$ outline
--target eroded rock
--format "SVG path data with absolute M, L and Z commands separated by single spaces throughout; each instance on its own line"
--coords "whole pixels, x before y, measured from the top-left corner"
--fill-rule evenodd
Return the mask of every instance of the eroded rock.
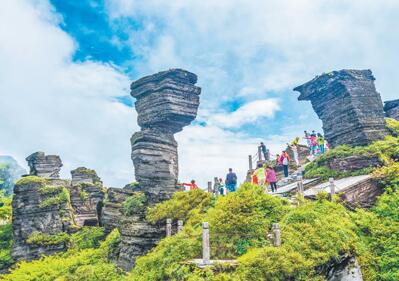
M 38 176 L 48 178 L 53 178 L 58 179 L 60 170 L 61 170 L 62 164 L 60 157 L 56 155 L 48 155 L 46 156 L 44 152 L 36 152 L 27 157 L 26 160 L 30 168 L 30 175 Z
M 71 204 L 75 214 L 76 220 L 78 226 L 98 226 L 99 224 L 102 205 L 105 192 L 102 182 L 94 170 L 88 169 L 84 167 L 80 167 L 71 171 L 72 178 L 70 192 Z
M 370 70 L 342 70 L 323 74 L 304 84 L 293 89 L 301 93 L 297 100 L 310 100 L 314 109 L 319 117 L 322 121 L 326 139 L 332 147 L 343 144 L 354 145 L 366 145 L 387 135 L 388 131 L 385 126 L 384 115 L 381 98 L 375 87 L 374 82 L 375 79 Z
M 399 99 L 395 99 L 397 100 L 385 101 L 384 104 L 384 110 L 386 114 L 387 117 L 393 118 L 397 120 L 399 120 Z
M 379 156 L 371 155 L 352 155 L 354 156 L 350 156 L 342 158 L 330 158 L 328 159 L 326 164 L 330 169 L 341 172 L 351 172 L 362 169 L 367 168 L 376 167 L 382 164 L 378 157 Z
M 68 191 L 69 181 L 57 179 L 46 179 L 35 176 L 29 176 L 18 181 L 14 188 L 14 194 L 12 203 L 13 211 L 12 219 L 14 243 L 12 253 L 14 260 L 31 260 L 39 258 L 42 255 L 49 255 L 64 250 L 66 246 L 64 242 L 54 243 L 45 243 L 45 241 L 37 241 L 29 242 L 28 240 L 35 234 L 54 235 L 58 235 L 64 232 L 71 232 L 75 226 L 73 212 L 70 205 Z

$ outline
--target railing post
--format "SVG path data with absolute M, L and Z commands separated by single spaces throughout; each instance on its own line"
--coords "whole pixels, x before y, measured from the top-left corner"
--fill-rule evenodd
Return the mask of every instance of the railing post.
M 259 161 L 262 161 L 262 151 L 260 146 L 258 146 L 258 155 Z
M 182 220 L 178 220 L 177 225 L 177 232 L 180 233 L 178 232 L 182 231 L 183 225 L 183 221 Z
M 208 222 L 203 222 L 202 224 L 203 228 L 202 239 L 203 257 L 203 264 L 206 265 L 210 264 L 210 252 L 209 233 L 209 227 Z
M 172 221 L 171 219 L 167 219 L 166 222 L 166 236 L 169 237 L 171 236 L 172 232 Z
M 334 178 L 329 178 L 329 183 L 330 189 L 331 199 L 332 201 L 335 194 L 335 187 Z
M 252 155 L 250 155 L 248 156 L 249 166 L 249 171 L 252 171 L 253 167 L 252 159 Z
M 212 193 L 212 182 L 210 181 L 208 181 L 208 193 Z
M 215 188 L 214 192 L 216 197 L 220 196 L 219 195 L 219 185 L 220 187 L 218 177 L 214 177 L 214 190 Z
M 281 241 L 279 225 L 278 223 L 273 223 L 273 227 L 274 241 L 274 246 L 281 246 Z

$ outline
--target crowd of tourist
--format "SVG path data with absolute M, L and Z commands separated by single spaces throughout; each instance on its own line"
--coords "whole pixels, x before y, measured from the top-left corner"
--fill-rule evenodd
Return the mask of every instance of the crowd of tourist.
M 277 192 L 277 187 L 278 175 L 277 170 L 283 171 L 284 178 L 288 178 L 289 174 L 290 162 L 297 167 L 300 167 L 299 151 L 299 146 L 300 137 L 296 137 L 291 143 L 287 143 L 287 150 L 282 151 L 281 154 L 277 154 L 274 161 L 270 161 L 270 153 L 265 144 L 262 141 L 258 147 L 261 154 L 258 158 L 258 164 L 255 170 L 249 172 L 247 179 L 248 182 L 249 180 L 252 184 L 261 186 L 267 190 L 268 186 L 272 192 Z M 309 155 L 315 156 L 324 154 L 329 148 L 328 144 L 321 133 L 317 133 L 313 130 L 309 134 L 305 129 L 303 139 L 305 140 L 309 151 Z M 216 194 L 225 195 L 230 192 L 236 191 L 237 185 L 237 175 L 233 172 L 232 168 L 230 168 L 225 178 L 224 183 L 222 178 L 215 178 L 212 192 Z M 189 188 L 190 191 L 198 188 L 198 187 L 193 179 L 190 183 L 183 183 L 182 185 Z M 264 160 L 262 162 L 262 155 Z

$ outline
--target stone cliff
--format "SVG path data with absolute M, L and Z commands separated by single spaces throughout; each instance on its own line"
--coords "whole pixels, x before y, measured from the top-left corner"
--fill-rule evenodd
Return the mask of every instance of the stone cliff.
M 188 125 L 195 119 L 199 102 L 200 88 L 194 85 L 197 81 L 197 76 L 187 71 L 179 69 L 173 69 L 142 78 L 136 81 L 131 84 L 131 95 L 137 99 L 135 104 L 138 115 L 138 123 L 143 130 L 134 134 L 131 139 L 132 149 L 132 158 L 135 169 L 135 176 L 141 187 L 149 198 L 149 202 L 157 202 L 169 198 L 176 190 L 176 186 L 178 175 L 178 167 L 177 144 L 174 137 L 174 133 L 181 131 L 183 127 Z
M 128 270 L 134 265 L 136 257 L 145 254 L 155 246 L 165 234 L 164 226 L 158 225 L 152 225 L 146 222 L 144 209 L 136 206 L 140 202 L 146 206 L 150 206 L 154 204 L 170 198 L 178 189 L 177 185 L 178 173 L 178 162 L 177 143 L 173 135 L 182 130 L 184 126 L 189 125 L 196 117 L 201 89 L 195 85 L 197 78 L 195 74 L 179 69 L 173 69 L 142 78 L 131 84 L 131 95 L 137 99 L 135 104 L 138 114 L 138 122 L 142 131 L 134 133 L 131 139 L 132 151 L 132 158 L 135 170 L 135 175 L 138 185 L 133 187 L 126 186 L 123 190 L 112 189 L 108 190 L 108 200 L 105 204 L 103 212 L 103 223 L 107 230 L 116 224 L 121 234 L 120 251 L 115 259 L 122 268 Z
M 77 226 L 99 226 L 99 219 L 101 212 L 105 190 L 101 181 L 94 170 L 88 169 L 84 167 L 80 167 L 71 171 L 72 178 L 70 192 L 71 204 L 76 218 Z
M 15 261 L 23 259 L 30 260 L 36 259 L 43 255 L 48 255 L 67 249 L 64 239 L 66 233 L 72 233 L 79 230 L 82 225 L 98 225 L 102 203 L 105 192 L 100 179 L 94 170 L 81 167 L 72 171 L 72 181 L 59 178 L 59 172 L 62 165 L 61 159 L 55 155 L 46 155 L 42 152 L 37 152 L 27 158 L 30 168 L 30 176 L 24 177 L 17 182 L 14 188 L 14 194 L 12 202 L 13 211 L 12 220 L 14 241 L 12 255 Z
M 322 121 L 326 139 L 332 147 L 339 145 L 346 144 L 355 146 L 368 144 L 375 140 L 382 138 L 389 133 L 385 126 L 383 107 L 381 98 L 374 85 L 374 78 L 370 70 L 342 70 L 323 74 L 304 84 L 293 89 L 301 93 L 297 100 L 310 100 L 314 109 L 319 117 Z
M 386 114 L 387 117 L 393 118 L 397 120 L 399 120 L 399 99 L 395 99 L 397 100 L 385 101 L 384 104 L 384 110 Z

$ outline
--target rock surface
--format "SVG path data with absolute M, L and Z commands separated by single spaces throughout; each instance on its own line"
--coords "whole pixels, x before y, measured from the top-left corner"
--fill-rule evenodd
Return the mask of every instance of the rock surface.
M 94 170 L 88 169 L 84 167 L 80 167 L 71 171 L 72 178 L 70 190 L 71 205 L 75 214 L 76 220 L 78 226 L 97 226 L 99 225 L 101 210 L 105 193 L 104 188 L 100 179 Z
M 177 143 L 174 138 L 174 133 L 181 131 L 184 126 L 188 125 L 195 119 L 199 102 L 199 96 L 201 89 L 195 86 L 197 79 L 196 75 L 187 71 L 179 69 L 173 69 L 165 71 L 139 79 L 131 84 L 131 95 L 137 99 L 135 104 L 138 115 L 138 122 L 142 130 L 134 134 L 131 139 L 132 151 L 132 158 L 135 169 L 135 176 L 141 187 L 148 197 L 150 202 L 158 202 L 169 198 L 176 190 L 176 186 L 178 175 L 178 166 Z
M 382 164 L 378 157 L 377 156 L 359 155 L 348 156 L 350 157 L 340 158 L 329 158 L 326 164 L 330 169 L 341 172 L 350 172 L 366 168 L 372 167 L 376 167 Z
M 108 202 L 104 205 L 103 216 L 103 223 L 108 232 L 116 223 L 121 234 L 121 240 L 117 262 L 122 268 L 129 270 L 134 266 L 136 257 L 145 254 L 154 247 L 165 234 L 165 228 L 161 225 L 153 225 L 146 223 L 143 211 L 138 211 L 131 215 L 122 215 L 115 224 L 115 218 L 120 215 L 123 208 L 124 200 L 138 192 L 145 193 L 147 207 L 170 198 L 179 189 L 177 185 L 178 175 L 178 162 L 177 143 L 173 135 L 180 131 L 195 119 L 199 103 L 200 88 L 195 86 L 197 79 L 196 75 L 187 71 L 179 69 L 172 69 L 139 79 L 131 84 L 131 95 L 137 99 L 135 104 L 138 114 L 138 123 L 142 129 L 131 137 L 132 158 L 135 169 L 135 177 L 138 182 L 138 186 L 134 191 L 126 187 L 122 192 L 111 189 L 108 194 Z
M 56 155 L 48 155 L 46 156 L 44 152 L 36 152 L 27 157 L 26 160 L 30 168 L 30 175 L 32 175 L 49 178 L 53 178 L 58 179 L 60 170 L 61 170 L 62 164 L 60 157 Z
M 140 256 L 149 251 L 158 244 L 158 243 L 165 235 L 165 227 L 159 224 L 153 225 L 146 223 L 145 218 L 145 209 L 133 213 L 128 215 L 124 212 L 124 205 L 127 199 L 140 191 L 138 191 L 127 186 L 122 189 L 120 188 L 109 188 L 107 191 L 107 199 L 102 210 L 102 224 L 105 229 L 106 233 L 111 232 L 113 228 L 118 228 L 121 234 L 121 241 L 118 248 L 119 250 L 112 255 L 112 260 L 122 268 L 129 271 L 135 264 L 135 257 Z
M 366 145 L 387 135 L 388 131 L 385 126 L 384 115 L 381 98 L 375 87 L 374 82 L 375 79 L 370 70 L 342 70 L 323 74 L 304 84 L 293 89 L 301 93 L 297 100 L 310 100 L 314 109 L 319 117 L 322 121 L 326 139 L 332 147 L 343 144 L 354 145 Z
M 39 258 L 42 255 L 49 255 L 66 249 L 64 243 L 49 245 L 29 243 L 27 241 L 31 234 L 36 232 L 45 234 L 54 235 L 69 231 L 75 224 L 72 210 L 67 199 L 47 205 L 44 205 L 49 199 L 58 197 L 61 193 L 65 192 L 64 188 L 69 185 L 68 181 L 56 179 L 47 179 L 39 182 L 38 177 L 28 177 L 21 183 L 17 183 L 14 188 L 14 194 L 12 203 L 13 213 L 12 218 L 14 242 L 12 253 L 14 260 L 31 260 Z M 46 186 L 51 188 L 46 190 Z
M 395 99 L 397 100 L 385 101 L 384 104 L 384 110 L 386 114 L 387 117 L 393 118 L 397 120 L 399 120 L 399 99 Z

